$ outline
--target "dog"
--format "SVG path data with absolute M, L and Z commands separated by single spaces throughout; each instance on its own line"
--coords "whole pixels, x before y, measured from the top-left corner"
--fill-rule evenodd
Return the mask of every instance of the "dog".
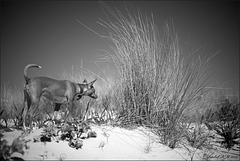
M 25 84 L 24 91 L 24 109 L 22 114 L 23 124 L 23 129 L 26 129 L 26 115 L 28 111 L 31 107 L 33 109 L 37 108 L 41 97 L 45 97 L 54 103 L 55 109 L 54 107 L 54 111 L 58 111 L 59 110 L 61 105 L 67 102 L 69 109 L 72 109 L 74 99 L 75 99 L 76 96 L 78 101 L 80 98 L 81 100 L 82 96 L 88 96 L 94 99 L 97 99 L 98 97 L 95 93 L 95 89 L 93 85 L 97 79 L 96 79 L 89 83 L 88 84 L 85 78 L 82 84 L 76 83 L 66 80 L 58 80 L 47 77 L 37 77 L 29 78 L 27 75 L 27 70 L 30 68 L 42 68 L 42 67 L 36 64 L 28 64 L 24 69 L 24 78 L 26 82 Z M 32 121 L 30 115 L 30 127 Z

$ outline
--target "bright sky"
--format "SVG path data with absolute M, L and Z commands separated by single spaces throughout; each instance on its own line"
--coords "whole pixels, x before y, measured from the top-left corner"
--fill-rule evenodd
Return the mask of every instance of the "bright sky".
M 76 19 L 101 34 L 106 34 L 105 30 L 95 22 L 100 18 L 105 20 L 106 18 L 100 4 L 96 1 L 37 1 L 39 2 L 31 1 L 1 1 L 1 83 L 8 83 L 23 89 L 23 69 L 27 64 L 34 63 L 42 66 L 42 69 L 34 69 L 29 72 L 29 76 L 49 76 L 57 78 L 65 71 L 71 71 L 72 66 L 76 67 L 81 65 L 81 60 L 84 67 L 94 72 L 99 73 L 99 67 L 93 62 L 98 60 L 101 56 L 99 50 L 110 50 L 106 43 L 98 36 L 77 22 Z M 212 55 L 217 52 L 221 51 L 212 61 L 211 71 L 214 71 L 211 80 L 215 83 L 225 83 L 225 85 L 234 89 L 234 94 L 239 95 L 239 1 L 221 1 L 217 2 L 199 1 L 130 1 L 131 5 L 141 10 L 143 15 L 153 13 L 156 23 L 161 31 L 166 20 L 173 19 L 175 28 L 184 46 L 191 50 L 201 48 L 202 54 L 208 55 Z M 111 7 L 121 8 L 124 4 L 123 0 L 122 2 L 109 1 L 105 3 Z

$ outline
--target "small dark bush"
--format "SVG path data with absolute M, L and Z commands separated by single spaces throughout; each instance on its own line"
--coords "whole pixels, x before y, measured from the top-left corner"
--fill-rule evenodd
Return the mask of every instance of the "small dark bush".
M 226 99 L 221 102 L 221 103 L 217 105 L 217 110 L 214 115 L 214 117 L 218 120 L 213 122 L 207 123 L 205 123 L 210 130 L 214 130 L 217 134 L 221 136 L 221 141 L 217 141 L 220 142 L 226 149 L 230 150 L 235 144 L 239 145 L 240 143 L 240 139 L 239 141 L 240 135 L 240 109 L 238 100 L 232 101 L 230 99 L 226 98 Z

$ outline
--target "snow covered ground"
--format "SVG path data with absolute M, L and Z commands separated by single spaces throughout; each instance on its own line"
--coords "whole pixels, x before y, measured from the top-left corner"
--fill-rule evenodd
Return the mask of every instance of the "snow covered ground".
M 185 147 L 180 147 L 172 149 L 158 142 L 157 136 L 153 134 L 145 128 L 139 128 L 131 130 L 120 128 L 119 127 L 91 125 L 91 129 L 97 133 L 97 138 L 92 138 L 84 139 L 82 148 L 77 150 L 74 148 L 69 147 L 68 142 L 59 140 L 59 143 L 55 142 L 55 141 L 43 143 L 44 142 L 33 142 L 33 138 L 40 135 L 44 129 L 37 129 L 33 131 L 27 136 L 25 138 L 26 140 L 30 139 L 31 140 L 28 144 L 29 148 L 24 150 L 25 152 L 22 158 L 26 160 L 45 160 L 52 159 L 56 160 L 87 159 L 101 160 L 108 159 L 123 159 L 146 160 L 190 160 L 189 152 Z M 223 149 L 219 147 L 216 151 L 211 152 L 207 152 L 209 160 L 239 160 L 239 151 L 228 151 Z M 13 140 L 20 135 L 22 131 L 18 130 L 14 130 L 10 132 L 4 132 L 2 140 L 5 139 L 7 140 L 9 145 L 11 145 Z M 198 149 L 193 158 L 195 160 L 203 160 L 204 151 Z

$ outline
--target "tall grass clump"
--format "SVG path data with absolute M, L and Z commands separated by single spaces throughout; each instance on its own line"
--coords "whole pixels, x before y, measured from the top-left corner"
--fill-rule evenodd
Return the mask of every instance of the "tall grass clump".
M 166 24 L 165 29 L 161 36 L 158 30 L 153 17 L 142 16 L 141 11 L 132 13 L 127 9 L 123 12 L 117 10 L 114 11 L 103 3 L 102 4 L 108 13 L 107 21 L 101 20 L 98 23 L 107 29 L 108 34 L 102 36 L 108 41 L 112 51 L 109 55 L 111 60 L 115 64 L 119 76 L 117 84 L 114 88 L 114 103 L 118 110 L 118 119 L 119 125 L 124 126 L 146 125 L 152 128 L 155 133 L 159 135 L 160 142 L 173 148 L 182 136 L 182 132 L 183 124 L 181 123 L 186 110 L 196 103 L 202 93 L 206 84 L 207 76 L 205 75 L 207 68 L 209 59 L 203 59 L 191 53 L 183 53 L 180 48 L 178 37 L 171 24 Z
M 23 94 L 18 88 L 14 87 L 12 87 L 8 84 L 4 84 L 2 85 L 1 86 L 1 93 L 0 98 L 1 96 L 0 103 L 0 116 L 1 124 L 3 120 L 5 125 L 7 128 L 12 121 L 17 127 L 21 122 L 21 115 L 23 108 Z
M 8 125 L 8 120 L 10 117 L 11 113 L 11 109 L 9 107 L 11 106 L 13 99 L 13 97 L 11 91 L 9 90 L 7 85 L 2 85 L 1 88 L 1 100 L 0 104 L 1 102 L 0 111 L 0 116 L 1 120 L 3 120 L 5 124 L 6 128 Z

